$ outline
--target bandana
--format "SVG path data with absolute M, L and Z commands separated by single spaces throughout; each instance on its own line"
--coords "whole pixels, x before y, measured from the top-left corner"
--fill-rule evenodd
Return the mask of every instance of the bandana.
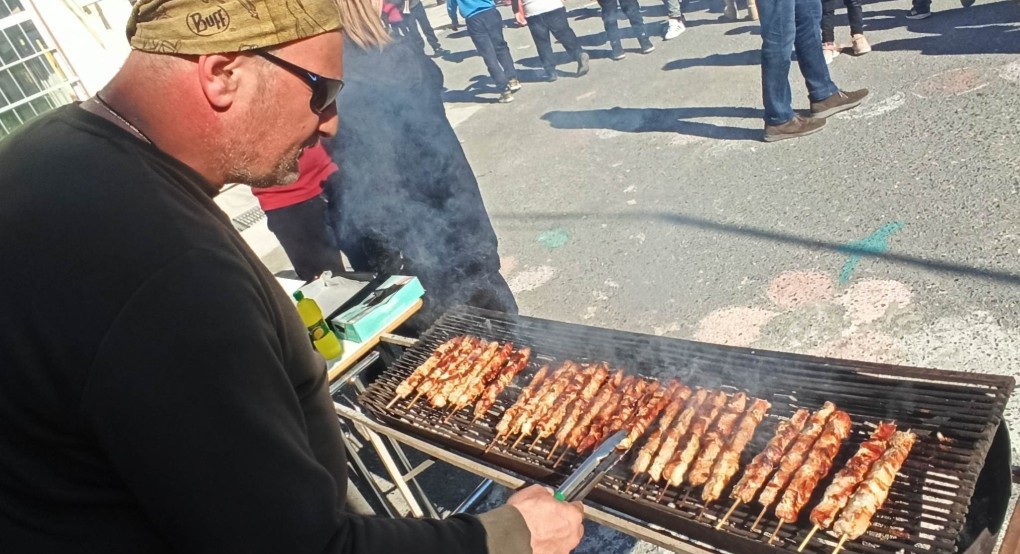
M 340 29 L 342 25 L 335 0 L 138 0 L 134 5 L 127 27 L 127 36 L 132 48 L 146 52 L 195 55 L 237 52 L 266 48 Z

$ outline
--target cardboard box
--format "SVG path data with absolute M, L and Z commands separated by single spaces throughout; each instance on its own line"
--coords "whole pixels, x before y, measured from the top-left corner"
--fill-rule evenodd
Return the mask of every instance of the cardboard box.
M 425 291 L 417 278 L 410 276 L 392 276 L 387 279 L 363 300 L 356 305 L 334 317 L 330 321 L 334 328 L 343 335 L 344 339 L 355 342 L 362 342 L 380 331 L 393 321 L 395 317 L 404 312 L 424 295 Z

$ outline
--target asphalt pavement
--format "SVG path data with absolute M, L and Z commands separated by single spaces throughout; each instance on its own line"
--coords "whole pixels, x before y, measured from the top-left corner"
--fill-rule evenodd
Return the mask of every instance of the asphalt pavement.
M 860 108 L 832 118 L 821 134 L 777 143 L 763 144 L 758 25 L 751 21 L 721 21 L 722 1 L 689 1 L 685 34 L 663 43 L 664 7 L 645 0 L 642 8 L 657 50 L 642 56 L 633 38 L 625 38 L 626 60 L 611 61 L 596 2 L 567 2 L 571 25 L 593 56 L 590 75 L 577 78 L 564 54 L 557 82 L 543 83 L 536 51 L 527 28 L 504 28 L 524 86 L 512 104 L 501 105 L 465 31 L 440 30 L 441 41 L 453 54 L 438 61 L 446 77 L 448 111 L 478 178 L 499 239 L 504 269 L 524 314 L 602 327 L 745 346 L 918 366 L 1012 375 L 1020 371 L 1020 2 L 981 2 L 968 9 L 949 0 L 935 0 L 931 19 L 908 20 L 906 0 L 864 3 L 865 31 L 875 51 L 864 56 L 840 55 L 829 68 L 841 89 L 869 88 L 872 94 Z M 578 553 L 654 552 L 655 548 L 594 527 Z M 791 75 L 795 109 L 808 109 L 805 87 L 794 62 Z M 1020 400 L 1014 399 L 1007 412 L 1014 445 L 1020 444 Z M 428 14 L 436 26 L 447 23 L 444 7 L 431 7 Z M 841 16 L 836 41 L 850 44 L 845 16 Z M 500 8 L 509 25 L 510 9 Z
M 536 51 L 527 28 L 504 28 L 524 86 L 511 104 L 501 105 L 465 30 L 450 31 L 443 6 L 430 6 L 428 13 L 450 55 L 438 61 L 446 77 L 448 112 L 476 173 L 500 243 L 503 268 L 524 314 L 596 326 L 728 344 L 900 364 L 1011 375 L 1020 371 L 1020 2 L 979 0 L 971 9 L 949 0 L 936 0 L 930 20 L 906 20 L 907 0 L 864 3 L 865 29 L 875 51 L 862 57 L 839 55 L 829 69 L 841 89 L 869 88 L 872 93 L 860 108 L 832 118 L 821 134 L 777 143 L 763 144 L 758 25 L 752 21 L 721 21 L 721 0 L 687 2 L 687 31 L 676 40 L 660 40 L 666 12 L 660 3 L 644 0 L 642 9 L 657 50 L 642 56 L 633 38 L 625 38 L 626 60 L 611 61 L 596 2 L 568 1 L 570 22 L 593 58 L 589 76 L 573 77 L 574 65 L 563 54 L 557 83 L 542 82 Z M 577 553 L 657 553 L 657 548 L 593 525 Z M 466 494 L 474 481 L 451 469 L 433 479 L 438 497 Z M 795 109 L 807 109 L 806 91 L 795 63 L 791 72 Z M 1020 400 L 1013 400 L 1006 411 L 1014 445 L 1020 444 Z M 836 41 L 850 43 L 845 16 L 841 16 Z M 509 25 L 511 11 L 499 8 Z

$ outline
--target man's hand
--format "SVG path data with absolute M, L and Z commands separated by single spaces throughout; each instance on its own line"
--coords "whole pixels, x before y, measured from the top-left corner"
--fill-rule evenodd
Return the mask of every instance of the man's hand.
M 516 20 L 518 24 L 522 26 L 526 26 L 527 25 L 527 21 L 522 10 L 515 13 L 516 17 Z
M 514 494 L 508 499 L 507 504 L 515 507 L 522 515 L 530 531 L 533 554 L 567 554 L 578 545 L 583 535 L 583 505 L 579 502 L 567 503 L 556 500 L 548 489 L 540 485 L 532 485 Z

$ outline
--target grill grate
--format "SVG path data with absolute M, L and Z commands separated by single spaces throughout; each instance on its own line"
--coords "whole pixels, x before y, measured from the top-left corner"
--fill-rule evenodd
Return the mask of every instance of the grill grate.
M 384 422 L 548 484 L 558 483 L 584 459 L 571 451 L 556 469 L 547 457 L 553 441 L 546 439 L 529 452 L 527 439 L 516 449 L 502 443 L 488 453 L 483 451 L 493 438 L 492 428 L 542 362 L 570 359 L 580 362 L 606 361 L 629 372 L 662 379 L 679 378 L 688 385 L 743 391 L 768 400 L 774 405 L 742 457 L 742 467 L 765 446 L 779 422 L 799 408 L 817 409 L 827 399 L 850 414 L 854 422 L 853 434 L 842 447 L 834 468 L 842 467 L 879 420 L 895 420 L 901 430 L 913 429 L 920 437 L 869 533 L 845 545 L 845 553 L 953 553 L 964 524 L 975 484 L 1014 383 L 1011 378 L 828 359 L 720 346 L 523 317 L 462 307 L 445 314 L 422 339 L 368 388 L 359 401 Z M 798 523 L 785 525 L 775 546 L 765 544 L 778 521 L 770 510 L 755 533 L 749 529 L 761 506 L 740 506 L 720 532 L 713 527 L 729 507 L 728 492 L 696 522 L 702 507 L 699 488 L 686 498 L 687 486 L 670 491 L 657 503 L 660 487 L 639 482 L 624 494 L 629 478 L 629 456 L 588 497 L 593 501 L 674 532 L 694 542 L 728 552 L 794 552 L 812 525 L 806 518 L 833 476 L 823 480 Z M 469 409 L 444 422 L 449 412 L 436 410 L 423 401 L 408 410 L 406 399 L 386 410 L 397 386 L 443 342 L 461 333 L 533 347 L 532 362 L 483 419 L 472 423 Z M 820 531 L 804 552 L 830 553 L 837 541 Z

